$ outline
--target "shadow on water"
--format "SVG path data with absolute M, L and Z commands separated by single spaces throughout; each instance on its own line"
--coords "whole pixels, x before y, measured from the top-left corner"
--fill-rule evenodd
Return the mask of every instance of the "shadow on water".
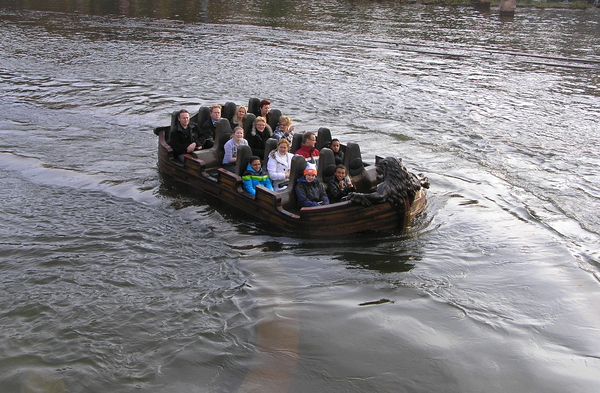
M 399 255 L 381 254 L 365 254 L 357 252 L 343 252 L 338 256 L 334 258 L 350 265 L 348 268 L 362 268 L 377 271 L 381 273 L 396 273 L 407 272 L 413 269 L 415 266 L 411 261 L 419 260 L 422 258 L 410 251 L 406 250 L 406 254 Z

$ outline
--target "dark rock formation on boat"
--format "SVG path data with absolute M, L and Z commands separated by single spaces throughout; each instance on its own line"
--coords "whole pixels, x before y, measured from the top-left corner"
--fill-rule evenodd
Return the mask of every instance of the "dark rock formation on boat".
M 348 198 L 352 203 L 369 206 L 373 203 L 382 203 L 388 201 L 396 206 L 404 204 L 406 200 L 413 201 L 416 194 L 421 188 L 429 188 L 429 182 L 427 177 L 419 177 L 409 172 L 399 159 L 392 157 L 388 157 L 379 161 L 376 168 L 378 177 L 381 181 L 378 185 L 376 191 L 371 193 L 351 193 Z

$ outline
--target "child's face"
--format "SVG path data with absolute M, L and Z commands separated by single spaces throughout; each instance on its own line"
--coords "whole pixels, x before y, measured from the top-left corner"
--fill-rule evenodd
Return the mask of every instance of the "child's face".
M 261 162 L 258 160 L 254 160 L 256 161 L 252 161 L 250 165 L 256 171 L 258 171 L 261 167 Z
M 311 182 L 314 181 L 314 180 L 316 176 L 313 174 L 307 174 L 306 173 L 305 178 L 307 182 Z
M 340 181 L 344 179 L 346 175 L 346 171 L 343 169 L 338 168 L 335 172 L 335 176 L 338 181 Z
M 340 149 L 340 143 L 339 141 L 336 141 L 332 142 L 330 147 L 332 151 L 337 153 Z

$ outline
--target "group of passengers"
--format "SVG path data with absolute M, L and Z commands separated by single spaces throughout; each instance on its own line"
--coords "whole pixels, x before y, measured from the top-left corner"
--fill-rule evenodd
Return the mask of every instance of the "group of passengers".
M 238 147 L 246 144 L 251 147 L 253 155 L 250 159 L 244 172 L 241 177 L 244 190 L 254 196 L 256 192 L 256 186 L 261 185 L 271 190 L 278 191 L 285 189 L 289 183 L 291 164 L 293 155 L 290 151 L 295 128 L 292 124 L 292 119 L 282 115 L 274 132 L 268 124 L 270 114 L 270 103 L 267 99 L 259 102 L 259 111 L 252 125 L 251 131 L 244 138 L 244 117 L 247 113 L 247 107 L 238 106 L 234 115 L 229 120 L 233 130 L 231 139 L 224 144 L 223 168 L 235 173 Z M 308 165 L 303 174 L 297 181 L 295 190 L 298 200 L 299 207 L 315 206 L 338 202 L 355 190 L 343 163 L 345 154 L 341 151 L 339 140 L 333 139 L 330 147 L 334 154 L 336 165 L 335 174 L 326 189 L 317 178 L 317 171 L 315 165 L 320 153 L 316 147 L 317 139 L 313 132 L 304 132 L 302 138 L 302 145 L 295 153 L 307 159 Z M 196 123 L 190 122 L 190 114 L 185 108 L 178 112 L 176 128 L 171 132 L 169 143 L 175 156 L 184 163 L 184 154 L 199 150 L 212 148 L 214 145 L 216 125 L 221 118 L 221 105 L 215 104 L 210 107 L 210 118 L 199 127 Z M 262 168 L 261 157 L 265 157 L 265 147 L 268 138 L 275 138 L 278 146 L 268 154 L 267 171 Z

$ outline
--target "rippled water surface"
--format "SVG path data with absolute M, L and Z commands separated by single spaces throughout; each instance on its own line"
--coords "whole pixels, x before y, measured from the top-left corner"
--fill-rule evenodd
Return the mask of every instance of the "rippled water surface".
M 540 10 L 519 8 L 514 19 L 500 19 L 498 12 L 362 1 L 216 3 L 212 2 L 164 3 L 27 3 L 0 1 L 0 134 L 0 272 L 0 391 L 64 392 L 244 392 L 593 392 L 600 382 L 600 232 L 599 205 L 600 40 L 598 10 Z M 358 142 L 367 162 L 376 154 L 402 157 L 409 170 L 426 173 L 432 182 L 428 207 L 407 233 L 381 236 L 369 234 L 340 239 L 306 239 L 279 234 L 160 176 L 157 170 L 155 126 L 166 125 L 173 110 L 229 101 L 241 104 L 254 97 L 267 98 L 303 131 L 327 125 L 342 142 Z

